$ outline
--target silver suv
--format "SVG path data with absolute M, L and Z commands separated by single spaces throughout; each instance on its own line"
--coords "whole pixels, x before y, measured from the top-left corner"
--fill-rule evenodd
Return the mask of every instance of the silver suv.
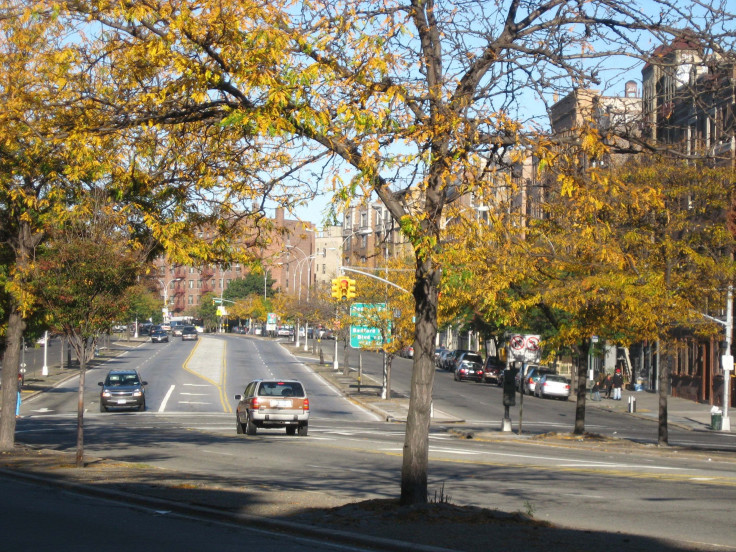
M 297 433 L 301 436 L 306 436 L 308 432 L 309 400 L 305 389 L 301 382 L 294 380 L 259 379 L 250 382 L 246 387 L 242 395 L 235 395 L 235 399 L 239 401 L 236 410 L 236 430 L 238 434 L 256 435 L 257 428 L 285 428 L 287 435 L 293 435 Z

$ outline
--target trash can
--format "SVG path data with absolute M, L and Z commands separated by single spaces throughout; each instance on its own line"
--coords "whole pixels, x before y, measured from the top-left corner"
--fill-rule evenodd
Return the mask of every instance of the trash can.
M 713 430 L 720 431 L 722 428 L 722 415 L 721 411 L 716 413 L 711 413 L 711 429 Z

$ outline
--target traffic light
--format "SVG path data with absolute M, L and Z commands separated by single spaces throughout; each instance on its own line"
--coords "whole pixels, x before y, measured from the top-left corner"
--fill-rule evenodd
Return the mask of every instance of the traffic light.
M 340 284 L 340 278 L 336 278 L 331 280 L 331 296 L 336 299 L 341 299 Z
M 346 278 L 339 278 L 339 298 L 342 300 L 347 300 L 348 296 L 350 284 L 350 280 Z
M 356 297 L 356 281 L 353 279 L 348 279 L 348 284 L 347 293 L 346 295 L 347 299 L 351 299 Z

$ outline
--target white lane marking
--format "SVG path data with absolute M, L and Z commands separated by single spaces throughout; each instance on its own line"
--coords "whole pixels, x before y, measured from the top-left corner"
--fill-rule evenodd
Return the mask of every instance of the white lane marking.
M 211 387 L 211 384 L 199 384 L 187 383 L 182 385 L 184 385 L 184 387 L 190 386 L 188 387 Z
M 203 405 L 207 405 L 211 404 L 210 402 L 206 402 L 190 401 L 178 401 L 179 404 L 190 404 Z
M 205 396 L 208 394 L 206 393 L 193 393 L 183 392 L 179 394 L 181 395 L 194 396 Z
M 175 385 L 171 385 L 162 402 L 158 410 L 158 412 L 164 412 L 168 401 L 175 388 Z

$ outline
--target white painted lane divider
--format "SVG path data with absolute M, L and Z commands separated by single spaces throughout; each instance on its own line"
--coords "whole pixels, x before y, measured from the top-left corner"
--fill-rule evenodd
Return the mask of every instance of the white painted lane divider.
M 158 412 L 164 412 L 168 401 L 173 392 L 175 388 L 175 385 L 171 385 L 162 402 L 158 410 Z

